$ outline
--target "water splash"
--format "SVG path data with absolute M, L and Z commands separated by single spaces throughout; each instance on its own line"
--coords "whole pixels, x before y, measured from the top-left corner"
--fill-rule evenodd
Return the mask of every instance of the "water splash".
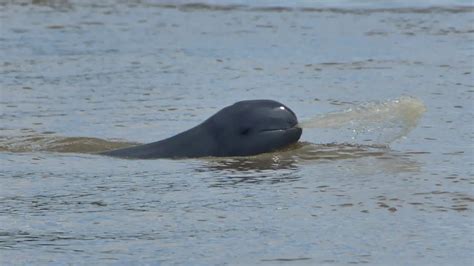
M 389 100 L 381 102 L 372 102 L 366 103 L 341 111 L 319 115 L 300 123 L 299 126 L 306 129 L 317 128 L 337 129 L 344 128 L 349 128 L 352 132 L 352 139 L 354 140 L 362 136 L 366 138 L 369 136 L 374 139 L 375 143 L 387 145 L 396 140 L 407 135 L 417 125 L 419 120 L 426 109 L 422 101 L 415 98 L 406 96 L 393 100 Z

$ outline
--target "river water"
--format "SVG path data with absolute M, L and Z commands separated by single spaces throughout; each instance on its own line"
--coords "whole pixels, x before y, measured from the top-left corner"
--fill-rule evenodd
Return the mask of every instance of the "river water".
M 414 4 L 409 1 L 279 1 L 174 2 L 150 1 L 70 1 L 62 0 L 14 1 L 0 1 L 0 161 L 0 264 L 104 264 L 271 265 L 280 264 L 469 265 L 474 259 L 473 61 L 474 11 L 471 1 L 428 1 Z M 252 157 L 169 160 L 125 160 L 94 155 L 98 151 L 159 140 L 194 126 L 219 110 L 241 99 L 276 99 L 294 110 L 305 130 L 299 143 L 285 150 Z

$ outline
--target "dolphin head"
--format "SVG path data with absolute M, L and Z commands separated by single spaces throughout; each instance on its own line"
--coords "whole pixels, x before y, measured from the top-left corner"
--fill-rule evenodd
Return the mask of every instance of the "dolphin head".
M 302 133 L 302 129 L 297 126 L 298 122 L 296 115 L 290 108 L 278 102 L 271 100 L 250 100 L 238 102 L 221 110 L 205 122 L 213 129 L 213 137 L 215 141 L 215 156 L 240 156 L 253 155 L 273 151 L 277 149 L 282 148 L 298 141 Z

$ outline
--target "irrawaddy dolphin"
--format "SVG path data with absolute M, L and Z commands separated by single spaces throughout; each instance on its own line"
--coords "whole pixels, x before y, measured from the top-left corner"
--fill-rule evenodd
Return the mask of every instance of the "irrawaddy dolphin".
M 224 108 L 200 124 L 188 130 L 166 139 L 151 143 L 125 148 L 103 152 L 102 155 L 124 158 L 141 159 L 168 158 L 224 157 L 239 156 L 249 156 L 273 151 L 297 142 L 301 136 L 302 130 L 298 125 L 298 121 L 294 112 L 286 106 L 276 101 L 270 100 L 248 100 L 238 102 Z

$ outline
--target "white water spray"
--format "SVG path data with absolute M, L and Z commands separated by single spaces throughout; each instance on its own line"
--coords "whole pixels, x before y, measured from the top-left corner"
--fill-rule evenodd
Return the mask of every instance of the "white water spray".
M 313 128 L 328 128 L 333 129 L 348 128 L 353 131 L 353 139 L 357 138 L 358 135 L 363 134 L 371 135 L 376 134 L 376 142 L 380 144 L 388 144 L 398 139 L 407 135 L 417 124 L 420 118 L 426 109 L 423 103 L 416 98 L 404 96 L 394 100 L 389 100 L 381 102 L 372 102 L 366 103 L 341 111 L 319 115 L 301 122 L 299 126 L 306 129 Z

